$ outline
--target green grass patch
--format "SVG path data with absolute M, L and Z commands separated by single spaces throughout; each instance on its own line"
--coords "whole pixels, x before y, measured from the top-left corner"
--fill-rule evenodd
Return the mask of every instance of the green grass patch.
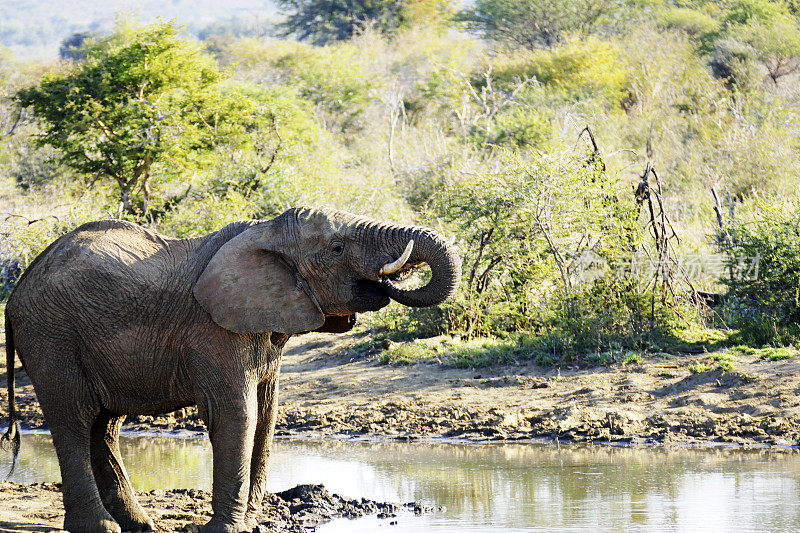
M 642 354 L 635 352 L 629 352 L 623 359 L 622 363 L 625 365 L 639 364 L 643 362 Z
M 736 369 L 734 356 L 728 352 L 721 352 L 708 355 L 705 359 L 688 365 L 688 369 L 690 373 L 695 374 L 711 371 L 715 371 L 728 372 Z
M 552 366 L 558 362 L 558 358 L 543 350 L 543 346 L 538 338 L 520 335 L 504 339 L 482 338 L 463 340 L 459 337 L 443 336 L 398 343 L 390 343 L 389 348 L 382 353 L 381 360 L 384 364 L 407 365 L 421 363 L 430 363 L 459 368 L 476 368 L 527 360 L 543 366 Z
M 719 371 L 726 372 L 731 371 L 735 369 L 733 356 L 730 353 L 722 352 L 720 353 L 711 354 L 709 357 L 714 363 L 714 369 Z
M 740 345 L 733 348 L 733 350 L 743 354 L 758 356 L 760 359 L 768 361 L 780 361 L 790 359 L 798 354 L 798 350 L 792 347 L 775 347 L 769 346 L 760 348 L 756 348 L 745 345 Z
M 712 370 L 712 366 L 707 363 L 703 362 L 697 362 L 688 365 L 688 370 L 693 374 L 697 374 L 706 372 Z

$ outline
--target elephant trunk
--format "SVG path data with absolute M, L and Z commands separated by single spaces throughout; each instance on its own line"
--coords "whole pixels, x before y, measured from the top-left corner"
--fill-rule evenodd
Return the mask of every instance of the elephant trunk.
M 393 259 L 407 257 L 407 264 L 416 264 L 427 263 L 431 270 L 431 279 L 422 287 L 407 290 L 399 287 L 388 277 L 381 277 L 381 286 L 386 295 L 401 304 L 413 307 L 426 307 L 440 304 L 454 294 L 461 277 L 461 260 L 454 246 L 448 243 L 443 236 L 430 229 L 417 227 L 382 226 L 374 229 L 380 233 L 386 250 Z M 414 243 L 408 256 L 408 244 L 412 239 Z

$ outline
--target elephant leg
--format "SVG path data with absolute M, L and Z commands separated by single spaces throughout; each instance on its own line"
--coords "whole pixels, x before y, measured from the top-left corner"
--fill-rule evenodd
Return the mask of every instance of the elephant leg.
M 91 427 L 99 412 L 99 407 L 92 395 L 84 377 L 73 368 L 58 374 L 71 386 L 54 386 L 52 377 L 34 374 L 31 378 L 52 436 L 61 471 L 63 504 L 65 509 L 64 529 L 71 532 L 92 533 L 119 533 L 121 528 L 103 506 L 92 470 L 91 459 Z
M 155 530 L 155 526 L 136 500 L 135 494 L 124 467 L 119 449 L 119 433 L 125 416 L 114 416 L 103 410 L 96 419 L 91 430 L 91 459 L 93 472 L 102 502 L 106 509 L 120 525 L 123 531 L 137 532 Z
M 274 434 L 277 412 L 277 396 L 279 377 L 277 370 L 274 374 L 258 385 L 257 391 L 258 407 L 257 420 L 250 472 L 250 491 L 248 501 L 246 524 L 250 527 L 255 527 L 265 491 L 269 463 L 270 451 Z
M 247 506 L 250 476 L 250 466 L 257 415 L 256 384 L 244 389 L 244 394 L 238 398 L 201 395 L 198 405 L 202 417 L 208 428 L 213 454 L 212 507 L 213 515 L 210 521 L 201 529 L 202 533 L 240 533 L 248 530 L 244 522 Z

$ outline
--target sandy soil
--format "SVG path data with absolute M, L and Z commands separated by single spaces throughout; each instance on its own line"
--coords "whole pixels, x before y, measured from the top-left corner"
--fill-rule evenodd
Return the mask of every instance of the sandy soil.
M 704 358 L 706 354 L 650 355 L 639 364 L 588 368 L 546 368 L 523 364 L 468 370 L 429 365 L 395 366 L 381 364 L 375 356 L 361 356 L 352 346 L 370 337 L 369 333 L 345 334 L 311 334 L 291 339 L 283 358 L 281 380 L 281 407 L 278 422 L 278 434 L 351 435 L 409 439 L 444 437 L 483 440 L 554 438 L 564 441 L 607 441 L 638 443 L 717 443 L 795 445 L 800 437 L 800 357 L 782 361 L 764 361 L 753 355 L 736 355 L 732 372 L 710 371 L 692 375 L 687 368 L 690 363 Z M 136 416 L 127 419 L 126 430 L 204 430 L 193 409 L 158 417 Z M 18 365 L 16 392 L 25 428 L 46 428 L 30 381 Z M 0 416 L 6 417 L 5 374 L 0 375 Z

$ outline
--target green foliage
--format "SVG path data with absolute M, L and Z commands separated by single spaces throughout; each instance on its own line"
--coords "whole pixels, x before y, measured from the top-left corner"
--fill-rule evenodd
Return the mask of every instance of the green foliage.
M 724 352 L 722 353 L 716 353 L 708 355 L 705 360 L 692 363 L 686 366 L 690 373 L 697 374 L 712 371 L 718 371 L 723 373 L 732 371 L 736 369 L 734 357 L 730 353 Z
M 787 5 L 783 1 L 765 0 L 737 0 L 732 2 L 726 11 L 724 18 L 725 22 L 742 25 L 749 24 L 755 21 L 767 21 L 785 17 L 790 15 Z
M 636 352 L 631 352 L 626 355 L 622 361 L 624 365 L 634 365 L 641 364 L 643 361 L 641 354 Z
M 770 78 L 777 86 L 779 79 L 798 71 L 800 67 L 800 30 L 797 19 L 789 15 L 766 19 L 754 17 L 746 24 L 734 25 L 729 29 L 728 34 L 731 38 L 744 44 L 750 48 L 754 57 L 765 67 Z
M 588 33 L 595 29 L 602 20 L 616 12 L 620 7 L 614 2 L 606 2 L 599 0 L 578 1 L 574 0 L 477 0 L 471 8 L 466 9 L 460 13 L 458 19 L 466 24 L 467 28 L 480 34 L 486 38 L 507 42 L 517 46 L 531 49 L 554 46 L 563 40 L 565 36 L 574 32 Z
M 696 362 L 688 365 L 687 368 L 691 374 L 697 374 L 707 372 L 713 368 L 708 363 L 700 362 Z
M 297 42 L 269 40 L 243 39 L 228 47 L 222 55 L 222 59 L 240 71 L 259 72 L 261 78 L 273 79 L 276 84 L 290 85 L 296 88 L 302 97 L 314 103 L 319 113 L 331 129 L 345 131 L 358 128 L 366 106 L 372 94 L 380 85 L 380 81 L 366 70 L 362 53 L 357 47 L 348 44 L 336 46 L 316 47 Z
M 443 24 L 452 17 L 452 8 L 447 0 L 412 0 L 408 1 L 388 0 L 278 0 L 279 7 L 286 15 L 286 20 L 279 25 L 284 36 L 295 36 L 300 40 L 309 40 L 316 44 L 326 44 L 330 42 L 348 40 L 366 27 L 371 27 L 382 33 L 390 33 L 414 23 Z
M 732 354 L 728 352 L 711 353 L 703 360 L 692 363 L 686 366 L 690 373 L 697 374 L 712 371 L 718 371 L 723 373 L 732 371 L 736 369 L 735 364 L 735 360 Z
M 708 356 L 715 363 L 714 368 L 722 372 L 727 372 L 735 370 L 734 360 L 733 356 L 729 353 L 715 353 Z
M 720 24 L 711 16 L 701 11 L 689 8 L 672 8 L 663 12 L 658 19 L 659 25 L 665 28 L 672 29 L 677 29 L 685 32 L 689 35 L 696 38 L 700 38 L 713 33 L 719 30 Z
M 618 103 L 624 95 L 627 79 L 625 66 L 621 59 L 621 52 L 614 44 L 592 37 L 582 39 L 569 39 L 550 50 L 518 51 L 508 55 L 504 54 L 498 55 L 491 63 L 494 80 L 498 85 L 507 86 L 516 80 L 532 78 L 546 86 L 549 91 L 556 90 L 566 95 L 569 100 L 577 100 L 591 96 L 601 95 L 611 102 Z M 482 80 L 478 79 L 476 84 L 480 84 Z
M 783 204 L 770 204 L 762 202 L 759 209 L 748 219 L 739 221 L 732 225 L 717 243 L 718 248 L 727 256 L 733 276 L 725 280 L 729 290 L 725 307 L 725 315 L 730 324 L 738 329 L 742 342 L 755 345 L 788 344 L 800 341 L 800 207 L 794 200 Z
M 136 188 L 141 187 L 143 198 L 142 212 L 148 212 L 151 182 L 205 166 L 217 145 L 238 143 L 261 119 L 254 103 L 240 95 L 237 84 L 224 83 L 223 76 L 211 58 L 203 55 L 197 45 L 179 37 L 177 27 L 167 23 L 141 28 L 122 26 L 112 35 L 85 49 L 86 59 L 71 68 L 46 75 L 39 85 L 20 90 L 15 97 L 19 104 L 30 109 L 43 123 L 39 142 L 57 149 L 64 164 L 89 178 L 113 180 L 118 186 L 122 208 L 129 214 L 138 213 L 133 196 Z
M 634 197 L 623 195 L 597 154 L 544 156 L 528 159 L 515 152 L 502 151 L 497 171 L 480 175 L 468 174 L 452 176 L 442 193 L 433 197 L 431 208 L 458 233 L 465 267 L 461 292 L 437 315 L 427 314 L 428 324 L 439 322 L 441 331 L 462 332 L 467 338 L 503 335 L 519 331 L 550 332 L 549 337 L 540 339 L 549 352 L 570 357 L 593 351 L 604 351 L 619 342 L 640 347 L 672 330 L 675 314 L 650 292 L 631 266 L 642 239 Z
M 761 348 L 755 348 L 751 346 L 744 345 L 740 345 L 732 348 L 733 351 L 739 352 L 745 354 L 758 356 L 760 359 L 768 361 L 781 361 L 790 359 L 797 355 L 797 350 L 785 347 L 777 347 L 769 346 Z

